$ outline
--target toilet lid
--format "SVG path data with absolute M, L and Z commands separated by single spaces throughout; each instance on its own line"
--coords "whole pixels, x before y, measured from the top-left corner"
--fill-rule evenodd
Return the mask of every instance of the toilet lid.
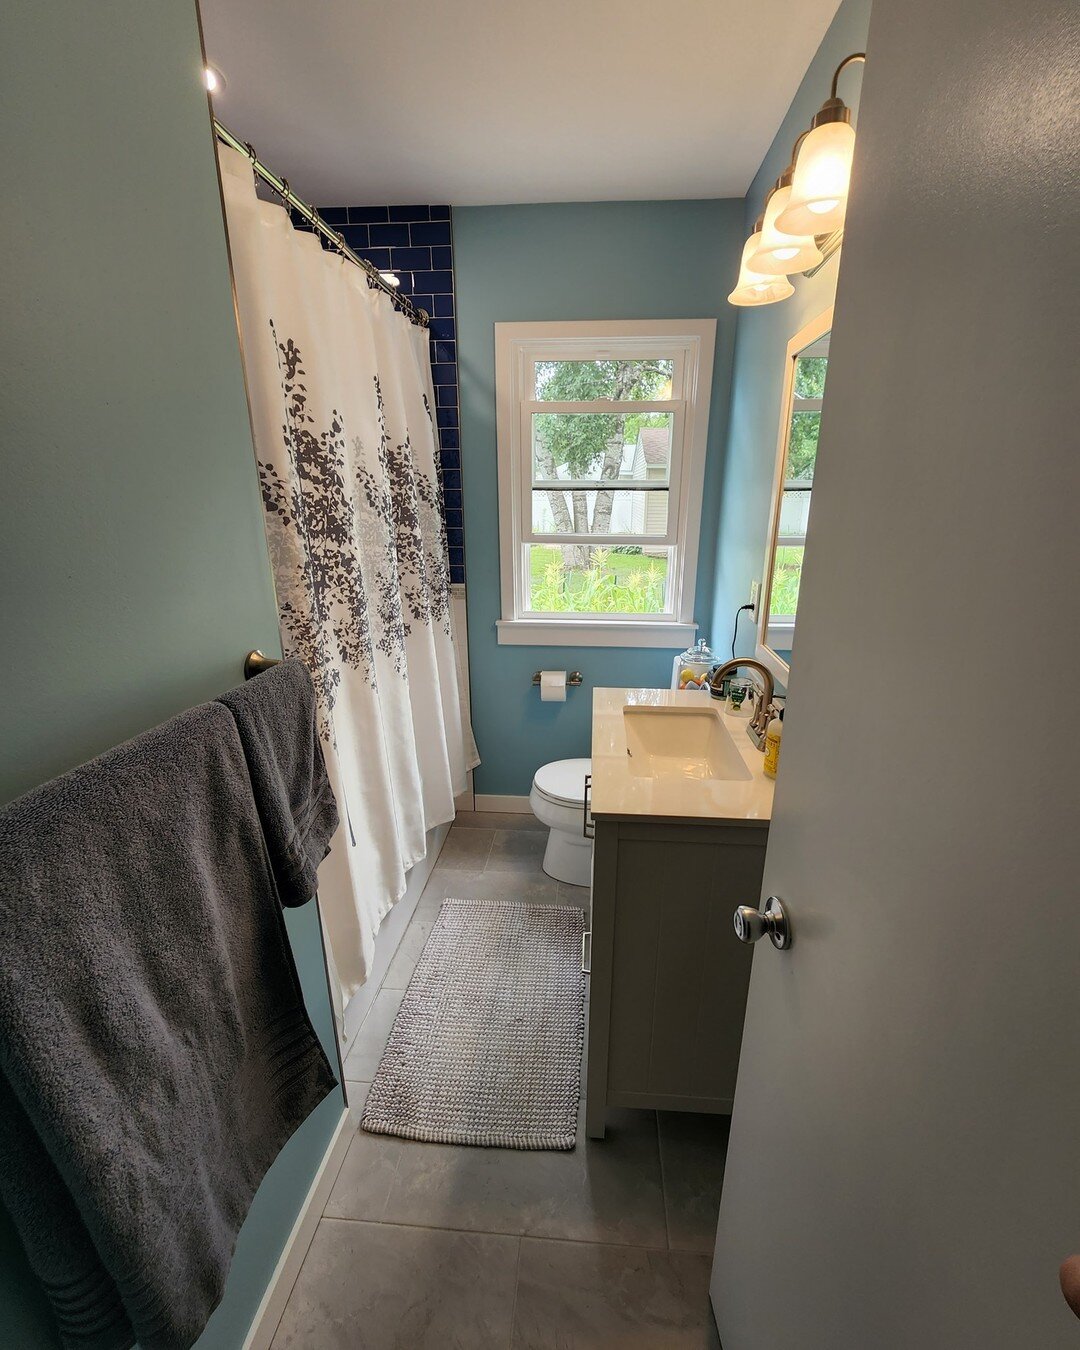
M 584 779 L 591 771 L 591 761 L 588 757 L 550 762 L 538 769 L 534 778 L 534 786 L 544 796 L 553 801 L 580 806 L 584 803 Z

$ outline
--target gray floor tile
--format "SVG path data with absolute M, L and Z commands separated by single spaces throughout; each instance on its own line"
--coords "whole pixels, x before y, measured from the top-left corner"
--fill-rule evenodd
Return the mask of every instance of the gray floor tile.
M 346 1079 L 354 1081 L 369 1081 L 373 1078 L 392 1026 L 394 1018 L 404 995 L 404 989 L 383 989 L 377 996 L 354 1041 L 344 1062 Z
M 391 1223 L 635 1245 L 666 1247 L 666 1233 L 654 1112 L 611 1111 L 607 1139 L 587 1142 L 579 1123 L 578 1146 L 571 1152 L 505 1150 L 422 1143 L 360 1132 L 354 1140 L 334 1186 L 326 1213 L 365 1220 L 376 1216 Z
M 584 909 L 588 909 L 590 898 L 590 888 L 568 884 L 560 881 L 556 883 L 559 904 L 574 904 Z
M 533 875 L 540 867 L 547 841 L 546 834 L 533 831 L 513 830 L 497 830 L 484 869 L 485 873 L 502 872 Z
M 370 1086 L 370 1082 L 350 1080 L 346 1079 L 346 1088 L 348 1099 L 348 1108 L 353 1126 L 359 1129 L 359 1124 Z
M 504 1350 L 509 1342 L 513 1312 L 518 1239 L 322 1219 L 273 1342 L 271 1350 Z
M 451 828 L 439 856 L 436 866 L 437 870 L 467 870 L 482 871 L 484 867 L 496 833 L 495 829 L 465 828 Z
M 709 1259 L 690 1254 L 629 1248 L 525 1239 L 521 1243 L 512 1350 L 720 1350 L 708 1300 Z
M 730 1116 L 661 1112 L 659 1116 L 659 1139 L 669 1243 L 672 1249 L 712 1254 L 714 1246 L 730 1123 Z
M 414 916 L 404 934 L 389 968 L 383 982 L 383 989 L 402 989 L 406 988 L 435 922 L 435 915 L 425 914 L 419 917 Z
M 437 866 L 428 882 L 417 908 L 416 917 L 424 919 L 436 916 L 444 899 L 453 898 L 468 900 L 513 900 L 539 904 L 557 903 L 557 883 L 543 874 L 538 867 L 531 873 L 480 872 L 451 869 L 443 870 Z
M 546 832 L 546 827 L 531 813 L 491 812 L 467 812 L 459 811 L 455 817 L 454 826 L 462 828 L 481 828 L 537 831 Z

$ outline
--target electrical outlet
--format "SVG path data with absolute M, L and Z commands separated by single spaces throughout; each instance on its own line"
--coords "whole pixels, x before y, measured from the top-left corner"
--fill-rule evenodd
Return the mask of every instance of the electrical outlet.
M 756 579 L 751 582 L 750 591 L 750 604 L 754 607 L 755 615 L 760 597 L 761 583 Z

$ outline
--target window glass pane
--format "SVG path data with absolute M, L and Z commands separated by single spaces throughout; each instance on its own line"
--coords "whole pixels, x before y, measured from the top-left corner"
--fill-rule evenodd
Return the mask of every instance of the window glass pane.
M 805 536 L 806 533 L 812 493 L 808 491 L 796 491 L 782 493 L 778 534 L 782 536 Z
M 638 492 L 595 490 L 573 491 L 550 488 L 532 491 L 532 532 L 540 534 L 588 534 L 600 537 L 612 535 L 661 536 L 667 532 L 668 494 L 667 490 Z
M 580 479 L 668 483 L 674 419 L 671 413 L 624 414 L 608 413 L 539 413 L 532 416 L 532 469 L 534 482 L 565 482 Z
M 529 544 L 526 548 L 529 611 L 540 613 L 592 613 L 614 615 L 661 614 L 667 611 L 668 578 L 673 550 L 665 548 L 652 549 L 629 546 L 606 548 L 581 545 L 551 546 Z
M 792 416 L 789 434 L 786 468 L 786 478 L 809 481 L 813 480 L 821 418 L 821 411 L 795 411 Z
M 792 618 L 796 615 L 804 551 L 804 545 L 781 546 L 776 549 L 769 607 L 770 618 Z
M 797 398 L 822 398 L 824 391 L 828 359 L 827 355 L 816 357 L 800 357 L 796 359 L 794 393 Z
M 556 360 L 535 362 L 534 396 L 536 400 L 569 402 L 602 399 L 643 401 L 670 399 L 674 364 L 672 359 L 639 358 L 619 360 Z

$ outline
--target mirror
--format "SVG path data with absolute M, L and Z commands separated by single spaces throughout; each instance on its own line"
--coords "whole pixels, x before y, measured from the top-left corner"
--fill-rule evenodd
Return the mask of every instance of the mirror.
M 788 344 L 781 402 L 782 411 L 758 627 L 757 655 L 782 682 L 789 678 L 794 645 L 799 593 L 817 453 L 822 404 L 827 373 L 832 313 L 831 309 L 804 328 Z

